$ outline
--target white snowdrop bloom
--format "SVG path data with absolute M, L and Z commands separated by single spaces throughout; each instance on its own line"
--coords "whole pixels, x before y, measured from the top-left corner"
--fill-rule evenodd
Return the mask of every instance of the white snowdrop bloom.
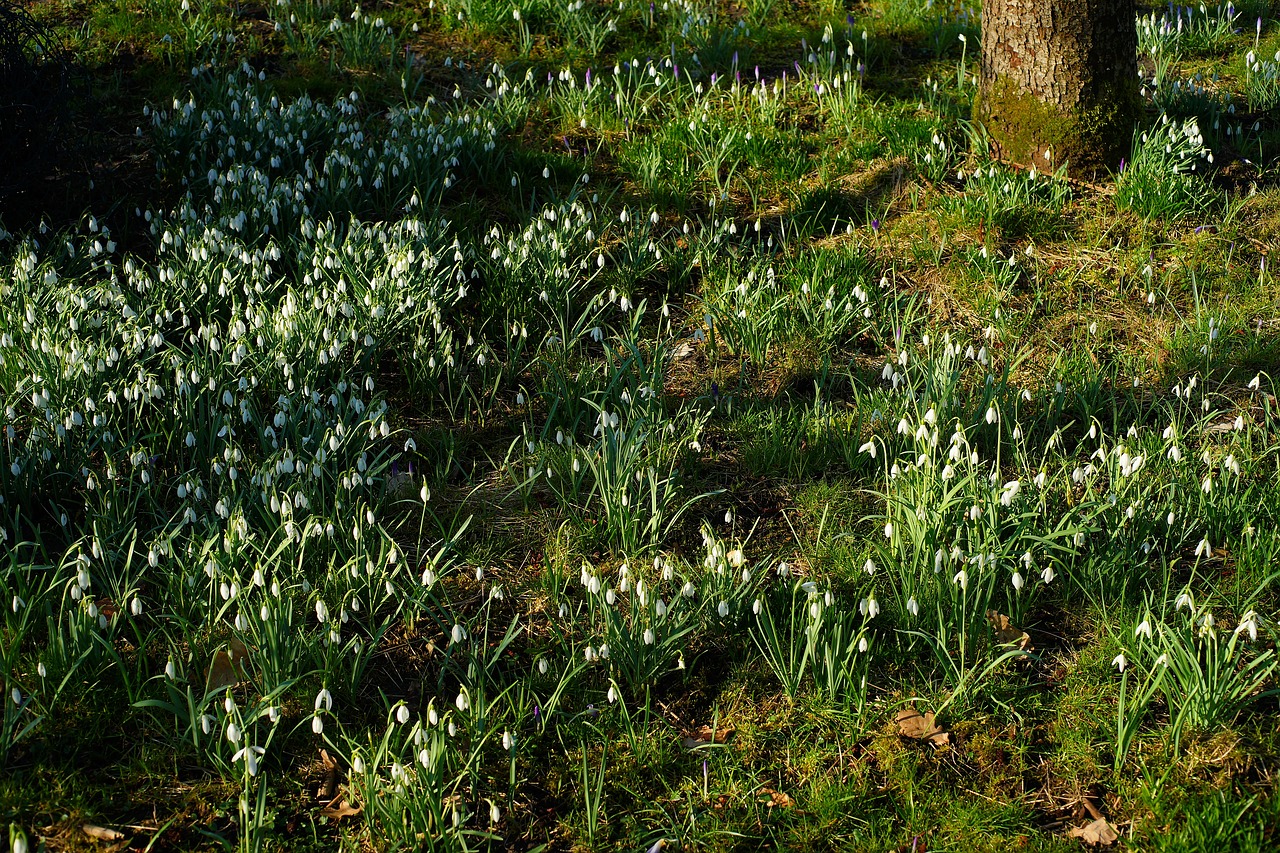
M 1194 603 L 1190 594 L 1185 591 L 1179 595 L 1175 601 L 1175 610 L 1181 610 L 1184 606 L 1194 610 Z
M 455 700 L 455 704 L 459 711 L 466 712 L 470 706 L 469 698 L 464 689 L 464 691 L 458 694 Z
M 729 607 L 727 601 L 722 600 L 717 607 L 717 612 L 721 618 L 726 618 L 729 613 Z
M 1052 582 L 1055 576 L 1055 573 L 1052 566 L 1046 566 L 1041 572 L 1041 576 L 1042 580 L 1046 585 Z
M 327 621 L 329 614 L 328 610 L 323 601 L 317 599 L 315 606 L 315 611 L 318 622 L 322 624 Z
M 322 719 L 318 715 L 312 717 L 312 725 L 311 727 L 314 734 L 319 735 L 323 733 L 324 727 Z
M 867 599 L 866 608 L 866 615 L 868 619 L 874 619 L 880 612 L 880 607 L 876 599 L 873 594 Z
M 953 583 L 959 585 L 962 590 L 967 590 L 968 576 L 966 570 L 961 570 L 953 576 Z
M 695 594 L 696 591 L 694 586 L 691 581 L 686 581 L 681 591 L 686 598 L 692 598 Z
M 233 744 L 238 744 L 241 737 L 241 733 L 239 727 L 233 722 L 229 722 L 226 729 L 225 735 L 227 740 Z
M 1128 660 L 1122 652 L 1113 659 L 1112 663 L 1120 672 L 1124 671 L 1128 664 Z
M 909 598 L 907 605 L 907 610 L 913 617 L 919 615 L 919 606 L 918 602 L 914 596 Z
M 1020 572 L 1015 571 L 1011 578 L 1011 584 L 1015 590 L 1020 592 L 1024 585 L 1024 579 Z
M 876 565 L 870 557 L 865 561 L 863 569 L 869 576 L 874 574 L 876 569 Z
M 868 441 L 858 447 L 858 453 L 867 453 L 873 460 L 876 456 L 876 446 L 874 441 Z
M 1144 619 L 1135 629 L 1134 633 L 1135 637 L 1145 636 L 1146 638 L 1151 639 L 1153 634 L 1151 623 L 1148 619 Z

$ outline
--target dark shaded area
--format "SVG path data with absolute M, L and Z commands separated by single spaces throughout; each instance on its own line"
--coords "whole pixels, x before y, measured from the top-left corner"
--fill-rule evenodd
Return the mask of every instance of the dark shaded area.
M 70 56 L 50 29 L 33 19 L 29 13 L 11 0 L 0 0 L 0 124 L 3 128 L 0 138 L 0 199 L 7 208 L 29 206 L 41 186 L 58 168 L 68 149 L 66 142 L 74 80 Z

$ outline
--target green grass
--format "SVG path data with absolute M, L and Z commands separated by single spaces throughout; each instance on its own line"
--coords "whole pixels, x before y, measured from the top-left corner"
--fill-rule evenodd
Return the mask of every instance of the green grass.
M 1133 850 L 1264 850 L 1274 848 L 1280 475 L 1275 258 L 1280 142 L 1263 65 L 1279 45 L 1273 5 L 1249 3 L 1231 31 L 1217 6 L 1170 34 L 1155 7 L 1143 40 L 1149 109 L 1125 169 L 1098 186 L 991 162 L 967 125 L 980 39 L 976 7 L 896 0 L 845 8 L 783 2 L 606 4 L 454 2 L 246 4 L 76 1 L 29 4 L 81 62 L 86 90 L 71 106 L 69 153 L 40 191 L 7 199 L 0 235 L 0 589 L 0 823 L 23 850 L 98 849 L 84 823 L 117 829 L 134 849 L 596 849 L 1069 850 L 1098 809 Z M 904 706 L 937 713 L 945 744 L 903 737 L 894 719 Z M 1025 648 L 1006 646 L 998 614 L 1029 635 Z

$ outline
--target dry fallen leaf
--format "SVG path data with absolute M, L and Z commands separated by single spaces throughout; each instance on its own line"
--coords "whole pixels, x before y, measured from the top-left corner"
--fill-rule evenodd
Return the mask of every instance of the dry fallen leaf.
M 780 807 L 785 808 L 794 807 L 795 803 L 794 799 L 787 794 L 764 786 L 758 793 L 760 801 L 768 808 Z
M 997 642 L 1003 645 L 1012 645 L 1023 651 L 1030 650 L 1030 635 L 1013 625 L 1010 618 L 993 610 L 988 610 L 986 615 L 995 635 Z
M 323 801 L 330 801 L 336 796 L 337 790 L 338 764 L 327 752 L 327 750 L 321 749 L 320 753 L 321 761 L 325 776 L 317 792 L 317 798 Z
M 331 805 L 321 810 L 321 815 L 332 820 L 339 820 L 345 817 L 357 815 L 362 811 L 361 807 L 352 807 L 347 799 L 343 799 L 340 804 L 336 806 Z
M 1077 838 L 1087 844 L 1103 846 L 1109 846 L 1118 840 L 1119 836 L 1116 830 L 1105 819 L 1099 818 L 1083 827 L 1074 827 L 1069 830 L 1068 835 L 1073 838 Z
M 685 749 L 691 750 L 714 744 L 724 744 L 735 732 L 734 727 L 726 726 L 713 730 L 711 726 L 703 725 L 687 733 L 681 742 Z
M 81 828 L 86 835 L 97 840 L 110 842 L 119 841 L 125 837 L 122 832 L 88 823 L 84 823 Z
M 236 686 L 239 682 L 247 678 L 244 667 L 244 659 L 248 654 L 247 646 L 237 639 L 231 639 L 226 646 L 215 654 L 207 672 L 207 691 L 211 692 Z
M 950 734 L 936 724 L 934 712 L 929 712 L 922 714 L 914 708 L 904 708 L 896 714 L 896 721 L 901 735 L 914 739 L 926 741 L 936 746 L 950 743 Z

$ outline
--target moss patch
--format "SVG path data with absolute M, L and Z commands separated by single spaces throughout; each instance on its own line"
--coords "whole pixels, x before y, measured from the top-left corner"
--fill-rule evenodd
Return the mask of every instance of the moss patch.
M 996 155 L 1011 161 L 1032 164 L 1050 171 L 1065 161 L 1074 176 L 1093 177 L 1106 170 L 1116 168 L 1128 150 L 1139 107 L 1137 92 L 1121 91 L 1113 86 L 1104 86 L 1096 97 L 1074 109 L 1063 109 L 1021 89 L 1014 80 L 1002 75 L 975 99 L 974 112 L 990 137 Z

